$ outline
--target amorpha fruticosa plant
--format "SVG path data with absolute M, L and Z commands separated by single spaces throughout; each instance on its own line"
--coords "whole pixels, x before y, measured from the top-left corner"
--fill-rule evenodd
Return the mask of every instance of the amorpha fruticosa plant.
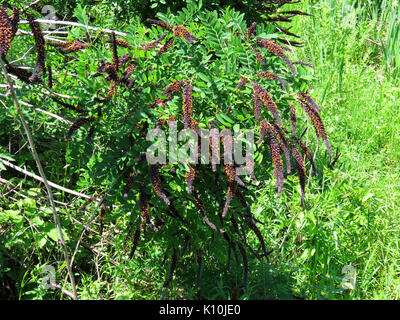
M 86 172 L 85 178 L 96 192 L 104 193 L 100 208 L 101 233 L 113 218 L 112 205 L 116 201 L 131 213 L 128 233 L 133 237 L 130 247 L 124 254 L 132 258 L 141 245 L 150 240 L 158 242 L 170 258 L 171 264 L 165 285 L 171 282 L 173 273 L 183 260 L 193 258 L 199 280 L 202 261 L 208 256 L 226 249 L 229 267 L 231 252 L 244 267 L 244 287 L 247 287 L 248 255 L 268 260 L 273 248 L 268 248 L 258 226 L 262 221 L 251 212 L 252 195 L 259 187 L 256 180 L 274 178 L 278 197 L 285 193 L 285 180 L 290 175 L 297 175 L 301 193 L 301 206 L 305 201 L 305 190 L 308 168 L 316 172 L 312 154 L 300 131 L 299 120 L 308 117 L 318 139 L 322 138 L 331 157 L 332 152 L 321 116 L 321 110 L 308 91 L 306 62 L 292 62 L 296 42 L 289 30 L 277 26 L 276 22 L 290 22 L 294 15 L 305 15 L 300 11 L 285 11 L 281 8 L 293 1 L 256 1 L 259 10 L 263 8 L 270 18 L 264 23 L 247 23 L 240 12 L 229 8 L 219 12 L 202 9 L 192 1 L 184 12 L 161 14 L 140 24 L 130 26 L 124 37 L 114 33 L 90 32 L 82 28 L 74 28 L 66 41 L 57 41 L 43 34 L 39 23 L 25 12 L 35 49 L 29 53 L 36 66 L 27 69 L 10 62 L 10 48 L 19 41 L 15 37 L 19 19 L 18 9 L 12 13 L 2 7 L 0 13 L 0 53 L 9 74 L 26 88 L 35 88 L 38 97 L 47 101 L 73 124 L 65 131 L 63 143 L 67 143 L 75 160 L 70 165 L 84 164 Z M 170 135 L 173 128 L 178 131 L 191 129 L 198 137 L 198 149 L 204 148 L 204 132 L 208 129 L 209 135 L 201 156 L 207 160 L 204 164 L 198 156 L 195 163 L 180 160 L 176 150 L 167 147 L 168 160 L 164 163 L 147 163 L 146 152 L 153 141 L 149 141 L 147 132 L 155 128 Z M 247 176 L 238 174 L 242 164 L 224 161 L 229 146 L 236 145 L 231 136 L 219 133 L 230 131 L 255 132 L 258 141 L 248 141 L 255 150 L 254 157 L 244 157 L 244 165 L 252 169 Z M 246 238 L 246 233 L 253 233 L 259 244 L 258 250 Z M 72 85 L 64 86 L 69 73 L 73 73 Z M 175 137 L 178 146 L 183 146 L 186 141 Z M 61 95 L 69 95 L 69 101 Z

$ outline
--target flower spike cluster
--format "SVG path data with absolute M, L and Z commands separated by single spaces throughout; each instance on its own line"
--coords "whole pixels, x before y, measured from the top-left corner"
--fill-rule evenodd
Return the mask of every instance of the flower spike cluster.
M 282 58 L 287 64 L 292 72 L 293 76 L 297 77 L 297 73 L 292 63 L 289 59 L 284 52 L 284 51 L 283 47 L 270 40 L 262 38 L 258 37 L 260 38 L 257 38 L 258 42 L 258 46 L 264 48 L 271 53 L 277 56 Z
M 187 164 L 190 171 L 186 172 L 185 178 L 188 189 L 188 193 L 191 194 L 192 194 L 192 187 L 196 174 L 196 172 L 194 168 L 189 164 Z
M 257 77 L 265 79 L 274 80 L 279 81 L 285 88 L 287 87 L 287 83 L 273 72 L 264 71 L 266 72 L 262 72 L 258 74 L 257 73 Z
M 265 89 L 255 82 L 252 83 L 252 84 L 254 96 L 258 97 L 264 104 L 273 115 L 279 126 L 282 127 L 283 125 L 280 117 L 279 112 L 275 103 L 266 89 Z M 256 110 L 256 115 L 257 113 L 257 108 Z
M 193 100 L 192 92 L 193 88 L 190 84 L 185 87 L 183 94 L 183 113 L 184 129 L 186 129 L 190 127 L 191 123 L 191 119 L 193 112 L 193 106 L 192 108 Z
M 12 17 L 10 18 L 7 13 L 7 10 L 0 5 L 0 58 L 4 59 L 6 56 L 18 27 L 17 27 L 19 19 L 19 13 L 18 9 L 14 9 Z
M 156 233 L 160 227 L 167 227 L 171 220 L 176 223 L 176 240 L 185 238 L 184 242 L 166 252 L 164 259 L 171 258 L 171 270 L 164 285 L 169 285 L 179 261 L 185 251 L 190 249 L 191 231 L 200 228 L 221 234 L 238 261 L 244 265 L 246 287 L 249 264 L 247 248 L 260 260 L 269 256 L 262 234 L 255 224 L 261 222 L 253 217 L 249 200 L 257 189 L 251 182 L 257 182 L 254 171 L 254 159 L 246 154 L 245 160 L 246 166 L 251 168 L 251 179 L 241 180 L 239 166 L 228 160 L 233 144 L 231 135 L 222 136 L 224 151 L 220 150 L 220 130 L 229 125 L 220 120 L 219 115 L 236 117 L 241 108 L 254 108 L 254 114 L 235 118 L 247 126 L 259 126 L 259 149 L 266 150 L 270 158 L 269 166 L 278 196 L 283 195 L 285 178 L 296 170 L 299 178 L 301 193 L 301 204 L 304 205 L 306 179 L 308 165 L 316 172 L 314 161 L 310 147 L 296 135 L 296 112 L 291 103 L 293 90 L 282 90 L 304 84 L 302 79 L 292 79 L 297 75 L 294 65 L 286 55 L 294 42 L 289 42 L 288 49 L 272 40 L 257 37 L 257 23 L 253 23 L 243 32 L 232 26 L 223 31 L 232 34 L 234 40 L 240 32 L 243 38 L 235 42 L 249 59 L 232 59 L 232 68 L 225 67 L 225 75 L 218 77 L 218 61 L 226 62 L 214 41 L 200 36 L 209 32 L 203 27 L 198 37 L 191 33 L 191 29 L 176 22 L 168 22 L 148 18 L 148 22 L 163 29 L 153 41 L 141 43 L 135 50 L 128 41 L 116 38 L 115 32 L 105 41 L 110 61 L 101 60 L 96 73 L 91 78 L 104 76 L 104 80 L 95 78 L 104 87 L 92 86 L 95 92 L 104 92 L 105 98 L 101 99 L 95 98 L 88 103 L 68 104 L 55 97 L 50 97 L 58 105 L 78 113 L 86 113 L 85 118 L 77 117 L 66 135 L 67 140 L 84 125 L 88 125 L 90 141 L 99 120 L 104 127 L 99 133 L 110 129 L 111 125 L 117 125 L 127 131 L 115 141 L 126 138 L 126 147 L 139 152 L 125 163 L 132 174 L 126 174 L 122 193 L 128 204 L 135 204 L 133 245 L 130 256 L 134 255 L 142 236 L 147 238 L 146 229 L 150 226 Z M 175 122 L 182 118 L 181 127 L 195 131 L 199 136 L 198 141 L 206 140 L 206 151 L 211 159 L 211 167 L 186 163 L 186 173 L 172 164 L 169 172 L 161 177 L 161 164 L 146 164 L 144 151 L 140 149 L 150 126 L 157 129 Z M 45 41 L 38 22 L 31 19 L 30 24 L 37 52 L 36 69 L 32 72 L 6 63 L 7 70 L 29 84 L 44 83 L 39 76 L 49 71 L 49 86 L 53 86 L 49 60 L 45 60 Z M 321 110 L 309 94 L 301 92 L 295 98 L 311 120 L 319 137 L 323 139 L 330 153 L 332 153 L 320 115 Z M 18 12 L 14 10 L 13 18 L 8 17 L 6 10 L 0 7 L 0 56 L 5 58 L 17 28 Z M 79 58 L 79 50 L 94 49 L 87 34 L 85 43 L 76 40 L 49 44 L 62 54 L 77 53 L 61 59 L 73 62 Z M 292 15 L 303 14 L 299 11 L 288 11 L 275 18 L 266 12 L 267 18 L 277 21 L 290 21 Z M 196 72 L 212 80 L 205 84 L 212 92 L 209 97 L 196 76 Z M 248 231 L 253 232 L 260 244 L 259 250 L 251 248 L 251 242 L 246 240 Z M 285 4 L 296 2 L 288 0 L 271 0 L 272 14 Z M 230 95 L 236 90 L 229 84 L 224 86 L 225 80 L 230 83 L 235 74 L 241 75 L 234 79 L 239 100 L 235 101 Z M 282 75 L 282 71 L 273 69 L 277 64 L 282 65 L 281 59 L 286 62 L 290 73 Z M 102 232 L 106 207 L 103 201 L 101 205 L 100 223 Z M 148 170 L 148 177 L 139 181 L 135 177 L 144 170 Z M 201 266 L 202 249 L 196 248 L 197 263 Z M 182 68 L 177 75 L 169 72 L 175 67 L 174 62 Z M 211 130 L 209 138 L 203 129 L 207 122 Z M 198 53 L 210 52 L 210 58 L 202 59 Z M 102 105 L 114 97 L 118 97 L 113 105 Z M 135 83 L 140 83 L 144 87 L 133 90 Z M 160 206 L 160 198 L 164 204 L 156 211 L 154 205 Z M 287 28 L 281 32 L 293 35 Z M 139 72 L 144 72 L 142 77 L 134 77 Z M 61 57 L 53 49 L 52 56 Z M 54 80 L 54 88 L 61 81 Z M 286 130 L 285 125 L 291 125 L 291 130 Z M 117 151 L 122 147 L 115 142 Z M 197 102 L 193 110 L 194 95 Z M 264 26 L 260 25 L 258 30 L 265 30 Z M 223 155 L 225 163 L 219 164 Z M 232 120 L 232 127 L 239 125 Z M 188 49 L 188 43 L 196 46 Z M 137 197 L 129 197 L 135 191 Z M 91 117 L 97 111 L 97 118 Z M 151 110 L 147 107 L 152 101 Z M 266 1 L 256 1 L 260 4 Z
M 59 52 L 65 55 L 68 54 L 80 51 L 89 47 L 89 45 L 76 40 L 72 40 L 72 41 L 65 42 L 49 43 L 48 44 L 53 47 Z
M 309 116 L 311 119 L 316 131 L 318 137 L 321 137 L 325 144 L 331 157 L 333 156 L 333 153 L 330 146 L 325 129 L 324 125 L 320 116 L 319 113 L 306 102 L 301 100 L 299 100 L 299 102 L 301 106 Z
M 92 122 L 96 120 L 92 117 L 88 118 L 79 118 L 73 123 L 68 132 L 65 138 L 67 140 L 71 140 L 71 137 L 74 132 L 86 124 L 87 124 Z
M 184 26 L 174 26 L 172 30 L 175 36 L 184 38 L 185 39 L 191 44 L 198 40 L 197 37 L 196 37 L 189 32 Z
M 282 195 L 283 189 L 283 184 L 284 180 L 283 173 L 283 163 L 280 151 L 280 148 L 277 142 L 273 133 L 272 127 L 271 124 L 268 128 L 268 134 L 269 138 L 268 140 L 271 153 L 272 161 L 274 168 L 274 174 L 276 178 L 276 188 L 278 192 L 278 196 Z
M 167 197 L 162 189 L 161 184 L 161 179 L 159 173 L 159 167 L 161 167 L 157 164 L 150 166 L 150 177 L 151 183 L 156 194 L 159 197 L 169 206 L 171 203 L 169 199 Z
M 39 74 L 40 72 L 45 71 L 45 41 L 42 33 L 40 27 L 39 23 L 35 21 L 30 18 L 29 20 L 29 24 L 34 37 L 36 50 L 37 52 L 37 59 L 36 68 L 34 72 L 30 77 L 29 79 L 31 82 L 35 82 L 38 80 Z

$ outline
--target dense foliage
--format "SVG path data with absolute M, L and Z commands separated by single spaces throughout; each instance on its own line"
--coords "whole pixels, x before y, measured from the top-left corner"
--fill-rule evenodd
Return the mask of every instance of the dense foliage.
M 133 246 L 130 253 L 132 258 L 141 241 L 156 240 L 171 258 L 170 274 L 164 285 L 168 285 L 179 260 L 194 257 L 198 267 L 197 282 L 199 287 L 202 254 L 228 250 L 228 269 L 232 250 L 237 262 L 240 253 L 244 267 L 244 289 L 247 289 L 248 249 L 257 259 L 267 258 L 270 252 L 251 212 L 248 197 L 258 188 L 247 181 L 248 188 L 236 173 L 237 165 L 232 162 L 208 166 L 179 161 L 176 155 L 168 154 L 173 163 L 148 164 L 143 157 L 149 144 L 145 133 L 148 128 L 165 128 L 173 122 L 178 130 L 190 128 L 201 135 L 201 129 L 260 129 L 258 145 L 266 138 L 266 143 L 257 148 L 255 159 L 247 157 L 246 161 L 253 172 L 254 162 L 266 165 L 269 149 L 278 195 L 282 195 L 284 184 L 283 154 L 285 154 L 287 175 L 292 173 L 292 159 L 299 177 L 303 204 L 307 170 L 301 152 L 313 164 L 312 153 L 296 131 L 296 102 L 310 116 L 318 137 L 323 139 L 332 155 L 325 130 L 319 115 L 320 109 L 308 94 L 303 68 L 299 67 L 300 75 L 286 54 L 293 49 L 280 46 L 273 40 L 277 37 L 275 25 L 253 23 L 247 26 L 242 13 L 229 8 L 222 12 L 202 10 L 202 5 L 190 2 L 187 8 L 176 14 L 159 14 L 159 20 L 148 18 L 147 22 L 158 27 L 148 28 L 137 24 L 130 26 L 125 39 L 99 34 L 92 36 L 82 28 L 74 31 L 73 38 L 66 42 L 48 42 L 45 49 L 45 40 L 38 23 L 28 15 L 29 25 L 34 39 L 36 51 L 36 67 L 33 73 L 9 63 L 7 53 L 14 37 L 20 17 L 17 9 L 10 18 L 4 8 L 1 13 L 4 36 L 2 40 L 2 56 L 6 63 L 7 71 L 26 84 L 22 89 L 40 95 L 36 99 L 52 99 L 57 109 L 64 108 L 62 117 L 71 117 L 73 123 L 64 139 L 71 141 L 68 163 L 72 166 L 76 163 L 85 164 L 87 181 L 97 193 L 101 192 L 100 234 L 102 234 L 107 205 L 111 209 L 112 200 L 124 193 L 125 200 L 121 205 L 122 212 L 132 210 L 141 214 L 132 214 L 128 232 L 133 231 Z M 62 81 L 53 75 L 65 62 L 69 65 L 67 72 L 78 74 L 70 83 L 65 76 Z M 247 227 L 255 233 L 260 243 L 260 251 L 252 249 L 246 241 Z M 210 133 L 210 155 L 220 158 L 219 138 Z M 75 132 L 90 127 L 86 141 Z M 32 84 L 51 90 L 46 98 Z M 60 93 L 79 98 L 66 102 L 59 98 Z M 270 170 L 260 170 L 260 178 L 265 180 Z M 222 140 L 225 154 L 228 142 L 226 136 Z M 82 8 L 78 13 L 84 21 L 86 13 Z M 99 195 L 91 198 L 84 206 L 98 199 Z M 109 188 L 105 193 L 97 188 Z M 108 214 L 112 220 L 113 209 Z M 291 123 L 291 130 L 284 128 Z
M 222 3 L 209 1 L 191 2 L 181 12 L 182 2 L 176 1 L 166 4 L 156 2 L 140 11 L 140 2 L 117 2 L 105 1 L 101 4 L 84 3 L 90 7 L 64 8 L 65 17 L 86 25 L 98 25 L 117 30 L 113 32 L 94 31 L 79 27 L 68 28 L 67 38 L 46 32 L 30 14 L 37 17 L 40 10 L 29 9 L 18 16 L 17 11 L 2 11 L 1 54 L 16 85 L 18 98 L 29 103 L 24 109 L 24 114 L 29 121 L 50 181 L 61 182 L 66 187 L 92 195 L 86 202 L 76 202 L 72 207 L 79 208 L 73 218 L 92 226 L 83 239 L 88 247 L 100 240 L 117 247 L 111 261 L 127 258 L 140 261 L 143 257 L 161 256 L 163 262 L 159 274 L 166 274 L 161 284 L 170 287 L 174 273 L 190 273 L 198 296 L 205 296 L 204 277 L 211 277 L 208 268 L 216 260 L 219 270 L 230 269 L 238 291 L 233 296 L 246 291 L 248 275 L 277 247 L 264 239 L 270 225 L 263 225 L 267 213 L 276 212 L 273 204 L 264 205 L 264 209 L 254 212 L 251 207 L 261 190 L 272 193 L 275 186 L 281 205 L 293 200 L 307 206 L 304 195 L 308 172 L 316 174 L 319 182 L 324 180 L 321 164 L 328 164 L 328 157 L 315 159 L 306 141 L 312 133 L 304 130 L 315 127 L 315 133 L 326 145 L 329 155 L 333 156 L 320 115 L 321 110 L 309 94 L 309 64 L 294 59 L 296 36 L 274 24 L 280 20 L 290 24 L 291 18 L 276 17 L 277 10 L 286 15 L 305 15 L 302 11 L 285 9 L 290 2 L 280 1 L 266 3 L 268 11 L 257 2 L 236 1 L 225 9 L 215 10 Z M 256 130 L 254 170 L 250 176 L 238 176 L 234 164 L 204 165 L 178 162 L 162 165 L 148 165 L 143 154 L 152 142 L 146 140 L 146 133 L 153 128 L 160 128 L 167 132 L 175 123 L 179 130 L 189 127 L 199 133 L 204 129 Z M 33 241 L 44 256 L 52 250 L 51 240 L 59 240 L 53 224 L 42 212 L 49 212 L 44 204 L 27 199 L 4 205 L 5 210 L 1 217 L 5 232 L 1 244 L 14 251 L 19 246 Z M 12 113 L 3 108 L 1 134 L 1 157 L 33 172 L 37 171 Z M 63 224 L 70 250 L 77 244 L 76 267 L 83 268 L 86 255 L 79 246 L 82 227 L 75 223 L 69 224 L 66 215 Z M 10 232 L 24 226 L 24 218 L 37 232 L 34 239 Z M 41 193 L 34 183 L 26 181 L 28 193 L 34 197 Z M 13 181 L 16 173 L 8 169 L 2 172 L 2 179 Z M 56 193 L 58 200 L 69 203 L 73 200 L 69 195 Z M 30 23 L 20 23 L 18 27 L 23 34 L 16 33 L 18 21 L 26 18 Z M 210 155 L 217 147 L 211 138 Z M 228 141 L 223 139 L 219 158 Z M 84 286 L 85 279 L 79 275 L 78 284 Z M 134 272 L 144 270 L 139 261 Z M 134 19 L 127 13 L 141 11 Z M 244 275 L 238 272 L 237 266 L 244 266 Z M 270 21 L 261 23 L 266 14 Z M 62 266 L 57 272 L 65 276 Z M 92 217 L 100 217 L 93 225 Z M 112 14 L 104 16 L 104 9 Z M 55 120 L 54 113 L 62 117 Z

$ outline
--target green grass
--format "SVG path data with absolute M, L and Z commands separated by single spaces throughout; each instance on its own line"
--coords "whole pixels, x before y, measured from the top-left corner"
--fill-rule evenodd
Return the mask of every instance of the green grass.
M 319 144 L 316 162 L 320 175 L 309 180 L 306 196 L 306 209 L 301 208 L 297 178 L 289 175 L 286 191 L 280 199 L 274 196 L 274 180 L 261 183 L 252 211 L 265 224 L 262 229 L 267 246 L 275 249 L 271 256 L 271 265 L 250 260 L 249 289 L 247 295 L 235 290 L 242 285 L 243 269 L 232 260 L 231 269 L 227 270 L 225 261 L 219 261 L 217 257 L 207 257 L 203 265 L 200 297 L 210 299 L 257 299 L 261 298 L 282 299 L 304 298 L 311 299 L 400 299 L 400 216 L 400 151 L 399 26 L 400 6 L 393 7 L 394 1 L 377 1 L 322 0 L 305 2 L 298 8 L 315 16 L 297 19 L 296 31 L 304 41 L 304 47 L 296 50 L 292 58 L 313 63 L 314 75 L 312 96 L 322 108 L 322 116 L 332 147 L 338 147 L 341 156 L 333 170 L 328 168 L 329 160 L 323 144 Z M 194 282 L 196 271 L 191 264 L 185 265 L 190 257 L 184 259 L 177 270 L 172 285 L 166 290 L 161 287 L 167 275 L 169 261 L 163 261 L 164 252 L 150 240 L 132 261 L 126 259 L 131 246 L 131 236 L 127 239 L 127 213 L 115 209 L 112 217 L 106 217 L 107 229 L 101 242 L 96 235 L 86 235 L 84 241 L 105 254 L 95 254 L 81 246 L 74 261 L 80 299 L 194 299 L 198 297 Z M 45 216 L 47 209 L 42 200 L 41 204 L 24 203 L 25 221 L 15 221 L 22 231 L 0 229 L 1 244 L 5 243 L 7 260 L 17 252 L 24 257 L 7 266 L 7 274 L 16 284 L 16 297 L 23 299 L 57 299 L 61 297 L 60 292 L 40 289 L 42 265 L 48 264 L 61 266 L 56 275 L 58 283 L 63 283 L 62 255 L 54 249 L 42 250 L 42 240 L 51 237 L 51 230 L 42 229 L 47 238 L 37 238 L 38 234 L 32 226 L 32 220 L 40 229 L 48 226 L 35 220 L 36 211 Z M 62 212 L 61 219 L 70 226 L 68 233 L 73 249 L 82 229 L 81 225 L 70 221 L 68 214 L 81 221 L 87 221 L 90 214 L 69 209 Z M 343 267 L 352 265 L 356 270 L 354 290 L 342 289 Z M 0 207 L 19 207 L 16 201 L 0 198 Z M 315 150 L 316 146 L 314 132 L 310 130 L 306 136 Z M 23 245 L 34 238 L 34 246 L 27 248 Z M 248 234 L 248 240 L 252 242 L 254 235 Z M 5 257 L 0 256 L 0 268 Z
M 267 224 L 269 231 L 274 220 L 281 221 L 283 231 L 296 215 L 281 253 L 275 256 L 276 265 L 287 264 L 299 267 L 296 286 L 306 288 L 306 297 L 316 299 L 398 299 L 400 291 L 400 256 L 399 252 L 400 220 L 398 213 L 400 206 L 400 151 L 398 147 L 400 143 L 400 91 L 398 87 L 399 79 L 389 72 L 383 54 L 378 51 L 379 47 L 367 40 L 376 35 L 373 20 L 355 20 L 350 24 L 343 12 L 346 1 L 320 1 L 314 5 L 310 3 L 301 9 L 314 14 L 312 21 L 305 17 L 297 27 L 297 31 L 305 40 L 304 50 L 296 50 L 299 59 L 313 63 L 315 79 L 313 96 L 323 109 L 322 113 L 332 146 L 338 146 L 342 155 L 333 171 L 326 168 L 327 158 L 319 162 L 319 167 L 325 166 L 322 177 L 312 180 L 307 196 L 307 211 L 295 206 L 299 199 L 298 195 L 284 218 L 277 216 L 283 212 L 268 213 L 271 224 Z M 346 264 L 356 267 L 356 284 L 354 290 L 341 291 L 342 269 Z M 267 189 L 261 194 L 267 206 L 272 200 Z M 269 239 L 275 247 L 281 238 L 274 236 Z M 264 203 L 261 199 L 255 207 L 259 207 Z M 323 158 L 323 150 L 318 155 Z M 299 234 L 303 239 L 298 242 Z

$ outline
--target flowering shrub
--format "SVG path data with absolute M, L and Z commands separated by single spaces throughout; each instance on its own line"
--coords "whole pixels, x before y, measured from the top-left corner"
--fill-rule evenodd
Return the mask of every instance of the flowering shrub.
M 308 165 L 315 169 L 310 147 L 303 141 L 297 125 L 300 111 L 304 110 L 315 128 L 317 138 L 322 137 L 330 156 L 332 153 L 318 107 L 307 91 L 306 63 L 291 61 L 293 47 L 289 39 L 282 47 L 282 38 L 290 31 L 276 28 L 275 21 L 291 21 L 279 15 L 269 19 L 270 23 L 253 23 L 247 26 L 243 13 L 227 7 L 223 12 L 204 10 L 200 5 L 190 2 L 182 12 L 162 14 L 147 20 L 145 24 L 134 24 L 128 27 L 125 39 L 112 32 L 111 38 L 100 33 L 91 34 L 83 29 L 76 28 L 64 42 L 45 41 L 38 22 L 28 19 L 36 50 L 36 68 L 31 72 L 13 65 L 7 52 L 14 34 L 15 17 L 9 17 L 5 9 L 1 10 L 1 53 L 6 63 L 7 71 L 29 87 L 35 86 L 42 97 L 43 89 L 49 89 L 52 106 L 73 123 L 64 135 L 69 142 L 71 166 L 83 165 L 87 173 L 84 177 L 95 193 L 107 189 L 100 208 L 101 232 L 113 218 L 112 211 L 106 215 L 106 208 L 116 201 L 132 213 L 130 230 L 133 234 L 133 243 L 129 250 L 131 259 L 142 243 L 151 240 L 158 242 L 171 258 L 170 273 L 164 285 L 171 283 L 173 273 L 181 261 L 192 258 L 200 271 L 203 258 L 226 247 L 229 267 L 231 251 L 237 260 L 240 253 L 244 267 L 244 287 L 247 287 L 248 253 L 267 261 L 272 248 L 267 247 L 258 226 L 260 222 L 251 212 L 251 195 L 257 189 L 256 180 L 274 176 L 278 197 L 284 193 L 286 176 L 297 172 L 301 189 L 301 202 L 303 206 Z M 205 161 L 183 161 L 173 148 L 167 150 L 170 161 L 163 163 L 147 163 L 146 152 L 154 141 L 149 141 L 148 130 L 155 129 L 170 133 L 174 125 L 177 130 L 190 129 L 197 134 L 196 143 L 208 138 L 202 133 L 210 129 L 207 143 L 191 144 L 190 149 L 203 148 L 201 153 Z M 243 163 L 225 162 L 233 145 L 236 153 L 242 154 L 242 149 L 230 135 L 221 134 L 230 131 L 253 132 L 259 137 L 257 143 L 247 139 L 245 146 L 255 149 L 254 157 L 245 156 Z M 254 232 L 260 244 L 259 250 L 253 248 L 243 235 L 242 230 Z M 242 163 L 250 170 L 247 176 L 238 174 Z M 291 1 L 274 1 L 274 11 Z M 171 137 L 181 148 L 186 143 L 185 139 Z M 264 172 L 257 178 L 253 166 L 262 167 Z M 68 102 L 53 93 L 68 95 L 73 99 Z M 75 78 L 65 85 L 69 72 L 76 74 Z M 286 15 L 304 14 L 298 11 L 287 11 Z M 220 149 L 219 133 L 223 137 Z

